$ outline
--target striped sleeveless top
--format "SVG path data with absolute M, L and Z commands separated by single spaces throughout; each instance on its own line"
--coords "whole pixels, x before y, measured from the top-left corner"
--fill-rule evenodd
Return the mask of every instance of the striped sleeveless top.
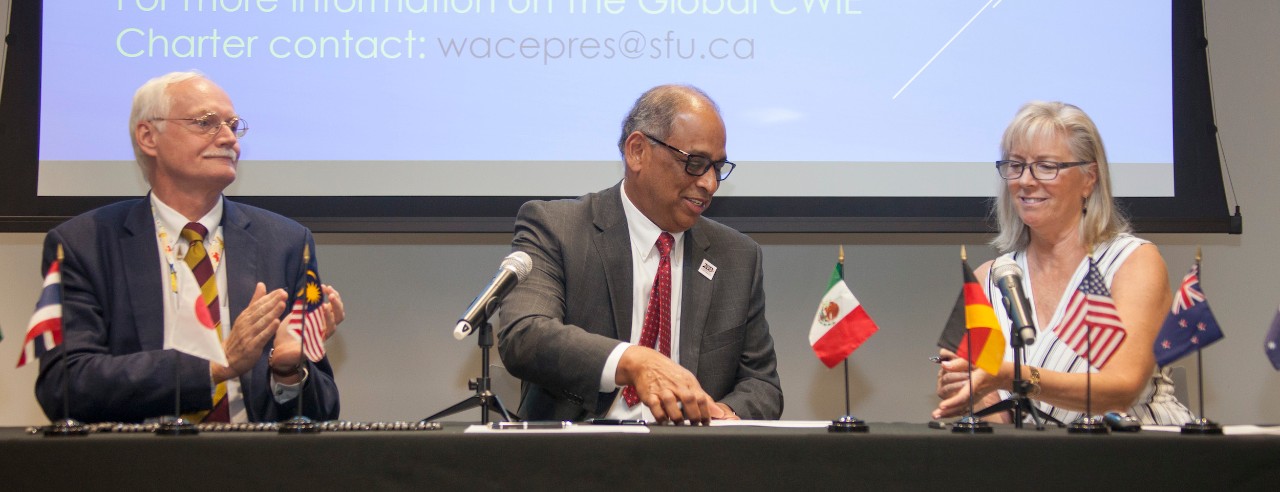
M 1072 293 L 1087 273 L 1089 258 L 1085 257 L 1077 268 L 1051 318 L 1048 327 L 1040 327 L 1035 343 L 1025 349 L 1025 364 L 1051 371 L 1078 373 L 1097 372 L 1097 367 L 1088 366 L 1086 361 L 1052 331 L 1061 321 Z M 1148 425 L 1180 425 L 1193 419 L 1191 412 L 1173 396 L 1174 384 L 1169 375 L 1170 368 L 1155 368 L 1145 387 L 1127 412 Z M 1103 276 L 1106 286 L 1110 290 L 1115 274 L 1133 251 L 1150 242 L 1128 234 L 1121 234 L 1111 240 L 1098 245 L 1092 252 L 1096 267 Z M 1008 333 L 1009 323 L 1001 293 L 994 285 L 989 272 L 984 287 L 1004 331 Z M 1083 415 L 1083 412 L 1063 409 L 1036 400 L 1039 407 L 1064 423 L 1070 423 Z M 1030 275 L 1023 273 L 1023 287 L 1032 307 L 1032 319 L 1036 319 L 1034 295 L 1030 288 Z M 1004 255 L 1015 261 L 1025 273 L 1029 271 L 1024 250 Z M 1006 348 L 1005 359 L 1012 361 L 1013 348 Z M 1001 390 L 1001 397 L 1007 397 L 1009 392 Z

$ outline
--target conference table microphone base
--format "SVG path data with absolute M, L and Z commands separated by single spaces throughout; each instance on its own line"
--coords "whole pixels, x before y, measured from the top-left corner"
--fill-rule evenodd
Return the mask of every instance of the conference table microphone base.
M 49 425 L 40 427 L 39 431 L 46 437 L 83 436 L 90 434 L 90 428 L 77 420 L 69 418 L 53 422 Z
M 200 431 L 195 424 L 181 417 L 165 417 L 156 429 L 154 434 L 162 436 L 175 436 L 198 435 Z
M 1068 433 L 1077 434 L 1110 434 L 1110 428 L 1104 423 L 1103 419 L 1090 416 L 1083 416 L 1069 424 L 1067 429 Z
M 980 434 L 989 434 L 993 433 L 993 429 L 989 423 L 984 421 L 980 417 L 971 414 L 962 418 L 951 424 L 953 433 Z
M 846 415 L 834 420 L 827 426 L 828 432 L 835 433 L 865 433 L 869 432 L 869 427 L 866 422 L 851 415 Z
M 1217 423 L 1205 418 L 1198 418 L 1181 426 L 1181 434 L 1214 435 L 1223 435 L 1223 428 Z
M 311 419 L 305 416 L 299 415 L 279 423 L 278 434 L 311 434 L 320 433 L 322 429 Z

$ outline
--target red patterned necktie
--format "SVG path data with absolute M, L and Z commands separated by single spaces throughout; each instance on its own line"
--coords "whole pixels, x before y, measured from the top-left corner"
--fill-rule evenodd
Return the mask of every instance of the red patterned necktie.
M 219 340 L 222 340 L 218 291 L 214 270 L 203 241 L 209 230 L 197 222 L 189 222 L 179 234 L 190 243 L 184 261 L 191 269 L 200 288 L 202 298 L 207 299 L 209 313 Z M 226 381 L 217 384 L 214 396 L 214 405 L 201 421 L 206 422 L 230 422 Z
M 673 235 L 663 231 L 655 243 L 661 256 L 651 292 L 640 340 L 640 345 L 657 350 L 664 355 L 670 357 L 671 349 L 671 266 L 670 255 L 674 242 Z M 634 386 L 626 386 L 623 391 L 623 398 L 629 406 L 634 406 L 641 400 Z

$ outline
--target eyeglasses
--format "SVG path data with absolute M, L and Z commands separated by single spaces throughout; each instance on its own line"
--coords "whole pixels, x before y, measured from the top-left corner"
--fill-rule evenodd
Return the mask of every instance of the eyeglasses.
M 1039 161 L 1028 163 L 1015 160 L 1000 160 L 995 163 L 998 174 L 1005 180 L 1014 180 L 1020 178 L 1029 165 L 1033 179 L 1043 181 L 1054 180 L 1062 169 L 1090 164 L 1092 161 L 1070 162 Z
M 182 121 L 186 122 L 186 127 L 194 133 L 212 135 L 218 133 L 224 125 L 237 137 L 242 137 L 247 133 L 248 127 L 247 123 L 243 118 L 235 117 L 226 120 L 222 120 L 216 113 L 206 113 L 205 115 L 193 118 L 153 118 L 149 121 Z
M 684 164 L 686 173 L 693 176 L 704 176 L 713 166 L 716 170 L 716 176 L 718 181 L 722 181 L 726 180 L 737 165 L 726 160 L 712 162 L 708 157 L 698 155 L 694 155 L 666 143 L 646 133 L 641 132 L 645 137 L 683 156 L 684 156 Z

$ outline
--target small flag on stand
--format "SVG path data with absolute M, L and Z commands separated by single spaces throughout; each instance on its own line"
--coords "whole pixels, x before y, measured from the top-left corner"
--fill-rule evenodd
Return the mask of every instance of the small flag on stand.
M 1090 256 L 1088 271 L 1071 297 L 1062 321 L 1053 330 L 1059 338 L 1092 365 L 1100 369 L 1105 366 L 1115 352 L 1122 344 L 1127 334 L 1103 278 Z
M 185 262 L 179 262 L 173 267 L 177 278 L 178 293 L 175 319 L 165 329 L 164 348 L 175 350 L 225 366 L 229 365 L 217 331 L 218 327 L 213 321 L 208 304 L 203 295 L 200 284 Z
M 1276 370 L 1280 371 L 1280 309 L 1278 309 L 1275 317 L 1274 317 L 1269 330 L 1265 338 L 1264 347 L 1266 353 L 1273 366 Z
M 964 283 L 953 310 L 938 341 L 938 346 L 952 351 L 989 374 L 997 375 L 1002 364 L 1006 343 L 990 302 L 975 277 L 966 260 L 962 259 L 962 272 Z
M 28 326 L 23 349 L 16 367 L 22 367 L 31 359 L 39 358 L 46 352 L 61 344 L 63 339 L 62 324 L 62 306 L 60 261 L 54 261 L 50 266 L 43 283 L 42 291 Z
M 303 353 L 311 362 L 319 362 L 325 355 L 323 334 L 325 323 L 324 313 L 321 308 L 324 301 L 323 291 L 317 274 L 314 270 L 309 268 L 306 272 L 300 287 L 297 292 L 291 312 L 287 320 L 289 331 L 294 337 L 301 340 Z
M 828 289 L 819 306 L 812 323 L 808 339 L 817 357 L 829 368 L 833 368 L 858 348 L 865 340 L 878 331 L 878 327 L 865 311 L 843 280 L 843 252 L 838 262 L 830 278 Z
M 1210 309 L 1199 283 L 1200 265 L 1198 261 L 1183 279 L 1175 295 L 1171 310 L 1164 321 L 1153 347 L 1158 365 L 1162 367 L 1172 363 L 1195 350 L 1205 347 L 1223 338 L 1223 334 Z

